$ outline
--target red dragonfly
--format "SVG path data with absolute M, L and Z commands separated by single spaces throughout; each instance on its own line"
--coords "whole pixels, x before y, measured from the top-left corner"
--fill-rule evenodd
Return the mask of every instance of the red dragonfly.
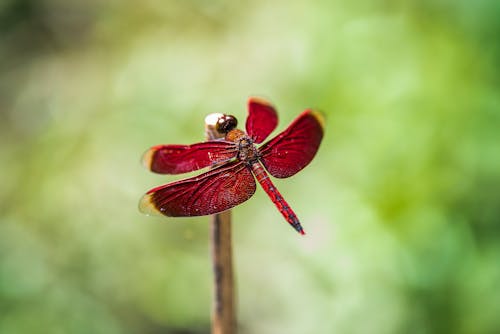
M 149 190 L 140 201 L 140 210 L 147 214 L 160 214 L 172 217 L 199 216 L 218 213 L 229 209 L 247 200 L 254 194 L 256 187 L 255 177 L 289 224 L 300 234 L 305 233 L 296 215 L 271 181 L 267 173 L 277 178 L 287 178 L 297 173 L 310 163 L 317 151 L 323 136 L 323 119 L 318 112 L 308 109 L 303 112 L 282 132 L 269 141 L 258 147 L 254 144 L 261 144 L 277 126 L 278 118 L 275 108 L 268 102 L 259 98 L 250 98 L 248 102 L 248 116 L 246 122 L 246 132 L 236 128 L 238 120 L 232 115 L 218 114 L 214 129 L 224 138 L 188 145 L 155 145 L 147 151 L 143 158 L 144 165 L 153 172 L 163 174 L 177 174 L 189 172 L 208 167 L 213 167 L 201 175 L 170 183 Z

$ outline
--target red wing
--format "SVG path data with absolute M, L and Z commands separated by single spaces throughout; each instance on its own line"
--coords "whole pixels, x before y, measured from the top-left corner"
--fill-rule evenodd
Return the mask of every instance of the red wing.
M 308 109 L 299 115 L 286 129 L 271 140 L 259 148 L 259 151 L 262 156 L 261 161 L 272 176 L 279 178 L 285 178 L 293 175 L 305 167 L 312 160 L 316 153 L 323 137 L 323 121 L 322 117 L 318 112 Z
M 218 163 L 229 160 L 237 155 L 237 149 L 233 143 L 224 141 L 208 141 L 191 145 L 158 145 L 151 148 L 143 155 L 143 163 L 147 168 L 156 173 L 165 174 L 177 174 L 189 172 L 203 168 Z
M 175 182 L 152 189 L 145 194 L 140 202 L 140 209 L 143 213 L 152 214 L 161 214 L 174 217 L 207 215 L 217 213 L 231 208 L 247 200 L 254 194 L 256 187 L 254 178 L 249 168 L 243 163 L 239 161 L 234 161 L 208 171 L 198 176 Z
M 278 122 L 278 119 L 276 111 L 270 103 L 262 99 L 253 97 L 248 100 L 248 116 L 246 122 L 246 133 L 253 139 L 255 143 L 259 143 L 263 142 L 276 127 Z

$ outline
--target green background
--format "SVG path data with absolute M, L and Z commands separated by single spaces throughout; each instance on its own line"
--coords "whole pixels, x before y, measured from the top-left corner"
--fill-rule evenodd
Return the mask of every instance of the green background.
M 208 241 L 208 217 L 160 219 L 141 215 L 136 206 L 145 190 L 181 177 L 154 175 L 141 167 L 139 158 L 149 146 L 162 143 L 188 144 L 203 140 L 204 115 L 214 112 L 232 113 L 244 124 L 248 96 L 265 96 L 278 107 L 281 130 L 306 107 L 322 109 L 326 117 L 326 134 L 315 160 L 295 177 L 274 181 L 299 217 L 309 235 L 301 237 L 288 226 L 261 188 L 251 200 L 233 209 L 239 333 L 497 333 L 500 329 L 500 2 L 495 0 L 331 1 L 160 1 L 124 1 L 2 0 L 0 8 L 0 333 L 209 333 L 212 277 Z

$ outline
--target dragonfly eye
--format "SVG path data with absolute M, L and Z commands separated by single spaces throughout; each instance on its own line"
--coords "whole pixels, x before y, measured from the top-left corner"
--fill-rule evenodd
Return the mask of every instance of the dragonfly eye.
M 216 126 L 216 130 L 220 133 L 226 134 L 227 133 L 232 130 L 236 128 L 237 124 L 237 120 L 234 116 L 230 115 L 223 115 L 223 116 L 219 118 L 217 123 Z

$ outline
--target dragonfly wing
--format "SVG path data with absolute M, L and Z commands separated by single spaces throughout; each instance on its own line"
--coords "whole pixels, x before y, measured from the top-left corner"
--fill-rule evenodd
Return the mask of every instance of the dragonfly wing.
M 198 176 L 171 183 L 152 189 L 145 194 L 140 202 L 140 209 L 143 213 L 150 214 L 162 214 L 166 216 L 176 217 L 191 216 L 199 216 L 212 214 L 227 210 L 247 200 L 254 194 L 256 187 L 254 178 L 248 166 L 239 161 L 233 161 L 213 169 Z
M 227 161 L 233 158 L 237 155 L 237 149 L 233 143 L 225 141 L 208 141 L 191 145 L 159 145 L 151 147 L 143 156 L 142 160 L 144 165 L 153 172 L 163 174 L 179 174 L 193 171 L 222 162 Z
M 275 109 L 269 102 L 262 99 L 253 97 L 248 100 L 248 116 L 246 122 L 246 133 L 253 139 L 255 143 L 259 143 L 263 142 L 276 127 L 278 122 L 278 117 Z
M 318 112 L 308 109 L 299 115 L 286 129 L 271 140 L 259 148 L 262 163 L 272 176 L 279 178 L 286 178 L 295 174 L 308 165 L 315 155 L 321 142 L 323 135 L 323 118 Z

